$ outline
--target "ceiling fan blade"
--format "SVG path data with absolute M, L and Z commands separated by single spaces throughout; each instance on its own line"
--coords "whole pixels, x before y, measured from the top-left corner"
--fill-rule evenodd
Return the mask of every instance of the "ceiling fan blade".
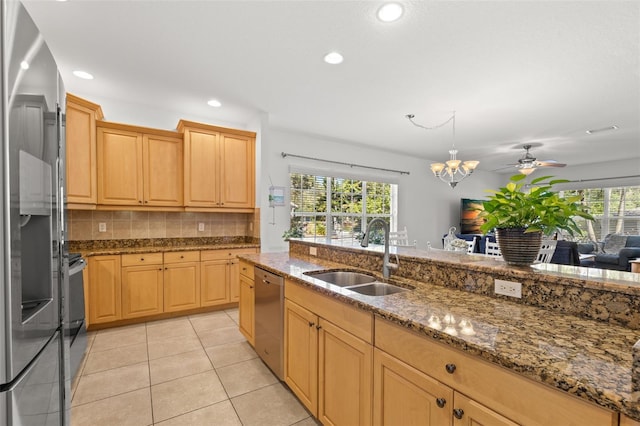
M 546 161 L 540 161 L 536 162 L 536 166 L 539 167 L 564 167 L 567 165 L 564 163 L 560 163 L 554 160 L 550 160 Z

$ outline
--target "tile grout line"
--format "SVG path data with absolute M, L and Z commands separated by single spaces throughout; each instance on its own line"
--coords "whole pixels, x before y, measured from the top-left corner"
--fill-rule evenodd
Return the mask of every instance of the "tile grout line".
M 150 366 L 151 361 L 149 351 L 149 343 L 147 331 L 147 322 L 145 322 L 145 340 L 147 352 L 147 363 L 149 379 L 149 400 L 151 415 L 151 425 L 155 425 L 155 419 L 153 405 L 153 397 L 152 386 Z

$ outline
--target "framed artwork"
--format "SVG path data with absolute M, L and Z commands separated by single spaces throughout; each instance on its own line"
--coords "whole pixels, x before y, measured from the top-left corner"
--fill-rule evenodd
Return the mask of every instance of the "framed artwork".
M 479 209 L 483 210 L 483 200 L 469 199 L 465 198 L 461 199 L 460 220 L 460 233 L 465 234 L 481 234 L 480 226 L 484 223 L 484 219 L 478 217 L 480 211 Z

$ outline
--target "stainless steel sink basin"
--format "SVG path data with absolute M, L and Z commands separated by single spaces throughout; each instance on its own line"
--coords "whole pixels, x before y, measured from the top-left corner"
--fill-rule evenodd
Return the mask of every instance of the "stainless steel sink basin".
M 343 271 L 313 272 L 304 273 L 311 277 L 337 286 L 344 287 L 358 285 L 375 282 L 377 279 L 374 277 L 363 273 L 352 271 Z
M 365 295 L 374 296 L 381 296 L 388 295 L 400 292 L 408 291 L 408 289 L 394 285 L 385 283 L 378 282 L 350 287 L 346 289 Z

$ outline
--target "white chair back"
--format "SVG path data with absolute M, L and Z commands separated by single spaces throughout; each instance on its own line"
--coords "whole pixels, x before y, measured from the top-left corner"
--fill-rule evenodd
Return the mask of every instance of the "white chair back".
M 408 231 L 405 225 L 404 229 L 396 232 L 389 232 L 389 244 L 395 246 L 409 246 Z M 415 246 L 415 241 L 414 244 Z
M 494 256 L 502 259 L 502 255 L 499 246 L 497 242 L 494 242 L 486 241 L 485 246 L 485 254 L 487 255 Z
M 549 263 L 555 251 L 557 243 L 557 240 L 542 240 L 541 247 L 536 258 L 535 263 Z
M 467 253 L 470 254 L 474 253 L 474 251 L 477 240 L 478 237 L 474 237 L 472 241 L 467 241 Z

